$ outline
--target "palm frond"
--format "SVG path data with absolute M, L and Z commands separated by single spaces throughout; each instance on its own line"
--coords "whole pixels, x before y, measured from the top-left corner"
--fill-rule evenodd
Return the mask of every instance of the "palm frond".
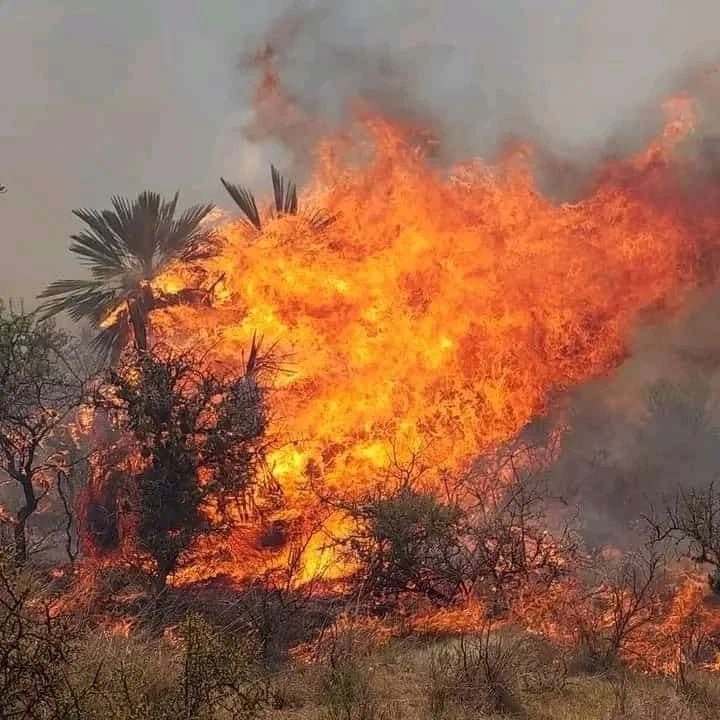
M 247 219 L 258 231 L 262 231 L 262 223 L 255 199 L 249 190 L 241 186 L 235 185 L 221 178 L 222 183 L 228 193 L 236 203 Z
M 197 260 L 207 256 L 208 251 L 211 251 L 213 232 L 202 226 L 202 222 L 215 209 L 212 204 L 191 206 L 176 220 L 170 219 L 167 226 L 168 231 L 161 239 L 159 250 L 162 256 L 176 258 L 189 262 Z
M 252 341 L 246 364 L 245 374 L 248 376 L 252 376 L 256 371 L 256 367 L 261 344 L 262 344 L 262 338 L 258 339 L 255 331 L 253 334 Z
M 107 327 L 102 329 L 96 334 L 91 343 L 91 348 L 104 360 L 110 360 L 111 363 L 115 363 L 119 357 L 123 349 L 128 345 L 131 335 L 130 322 L 129 324 L 127 313 L 120 313 L 115 322 Z
M 274 206 L 276 215 L 293 214 L 298 215 L 298 197 L 296 184 L 283 177 L 275 166 L 271 164 L 271 177 L 273 186 Z M 250 222 L 258 231 L 262 231 L 262 224 L 255 200 L 251 192 L 243 187 L 231 184 L 221 177 L 221 181 L 228 192 Z M 302 214 L 313 232 L 323 232 L 336 221 L 338 216 L 321 210 L 317 210 Z
M 276 213 L 281 214 L 297 214 L 298 205 L 296 185 L 293 183 L 285 180 L 274 165 L 271 165 L 271 175 L 273 187 Z
M 133 258 L 144 268 L 150 267 L 158 249 L 158 238 L 163 232 L 162 223 L 168 212 L 174 213 L 177 201 L 177 195 L 169 202 L 163 201 L 158 193 L 144 190 L 132 204 L 127 199 L 116 196 L 111 200 L 123 230 L 121 238 L 128 255 Z
M 37 296 L 41 299 L 55 297 L 60 295 L 82 291 L 88 291 L 98 289 L 103 284 L 97 281 L 81 280 L 59 280 L 51 283 L 48 287 Z
M 74 241 L 70 247 L 70 251 L 79 256 L 84 264 L 101 268 L 110 276 L 121 272 L 126 268 L 127 258 L 122 237 L 123 228 L 110 222 L 112 213 L 102 212 L 86 209 L 73 210 L 74 215 L 84 222 L 90 228 L 70 237 Z
M 40 305 L 39 310 L 41 319 L 47 319 L 65 311 L 76 321 L 86 319 L 96 326 L 116 307 L 120 300 L 120 291 L 116 288 L 106 288 L 102 282 L 83 280 L 63 280 L 54 282 L 37 297 L 48 300 Z
M 338 216 L 337 214 L 331 214 L 321 210 L 316 210 L 304 216 L 305 217 L 312 230 L 316 232 L 323 232 L 337 220 Z

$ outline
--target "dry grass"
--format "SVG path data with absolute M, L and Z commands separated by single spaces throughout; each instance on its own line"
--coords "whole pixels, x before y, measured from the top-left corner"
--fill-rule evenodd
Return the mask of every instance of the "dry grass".
M 422 641 L 414 639 L 396 640 L 360 659 L 353 667 L 353 682 L 357 682 L 373 711 L 373 715 L 332 715 L 323 699 L 322 684 L 327 677 L 323 668 L 299 665 L 275 680 L 293 700 L 285 706 L 267 708 L 265 717 L 275 720 L 321 720 L 338 717 L 351 719 L 392 720 L 499 720 L 503 718 L 517 718 L 521 720 L 710 720 L 720 717 L 720 678 L 697 672 L 686 690 L 680 689 L 672 678 L 654 678 L 628 672 L 593 676 L 581 675 L 546 683 L 532 681 L 537 672 L 537 658 L 543 658 L 541 650 L 531 651 L 532 641 L 518 645 L 519 639 L 514 635 L 503 640 L 508 651 L 502 671 L 512 674 L 512 705 L 502 708 L 478 707 L 466 693 L 467 687 L 457 689 L 457 675 L 453 674 L 452 659 L 458 657 L 458 640 L 439 639 Z M 433 703 L 433 694 L 438 692 L 437 662 L 439 658 L 449 659 L 450 667 L 442 669 L 444 678 L 450 677 L 447 700 L 441 707 Z M 527 651 L 525 655 L 514 654 L 518 646 Z
M 221 720 L 256 717 L 277 720 L 492 720 L 515 718 L 519 720 L 709 720 L 720 718 L 720 677 L 690 669 L 680 679 L 643 676 L 618 666 L 593 675 L 568 672 L 564 653 L 519 629 L 484 630 L 465 638 L 418 637 L 390 638 L 363 622 L 336 625 L 335 633 L 328 631 L 314 653 L 283 662 L 282 666 L 262 664 L 262 655 L 244 633 L 201 632 L 193 661 L 193 686 L 187 685 L 188 657 L 178 629 L 165 637 L 150 633 L 123 638 L 104 635 L 95 628 L 88 631 L 72 661 L 73 679 L 82 685 L 97 673 L 98 686 L 81 720 L 110 716 L 130 720 L 160 720 L 187 717 Z M 246 690 L 262 692 L 229 713 L 224 702 L 237 679 Z M 200 703 L 188 716 L 187 690 L 194 688 Z M 233 673 L 229 660 L 239 653 Z

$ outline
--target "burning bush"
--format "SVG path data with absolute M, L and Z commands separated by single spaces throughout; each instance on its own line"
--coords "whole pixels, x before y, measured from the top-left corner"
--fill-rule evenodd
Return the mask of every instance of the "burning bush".
M 182 554 L 199 534 L 212 528 L 218 531 L 233 521 L 233 510 L 245 506 L 257 487 L 263 468 L 261 440 L 266 426 L 265 392 L 261 384 L 261 374 L 266 367 L 254 344 L 248 362 L 242 374 L 216 374 L 198 358 L 190 354 L 177 354 L 163 348 L 128 353 L 120 367 L 109 373 L 109 383 L 98 398 L 97 406 L 107 409 L 126 437 L 133 440 L 125 446 L 130 456 L 130 470 L 124 480 L 123 492 L 126 506 L 134 519 L 137 549 L 151 558 L 154 565 L 156 591 L 161 591 Z
M 663 589 L 664 558 L 661 553 L 651 550 L 626 557 L 618 561 L 602 564 L 590 569 L 596 579 L 591 588 L 579 602 L 567 606 L 568 618 L 575 628 L 577 645 L 576 664 L 578 669 L 592 672 L 602 669 L 607 669 L 620 662 L 621 658 L 635 657 L 642 664 L 645 660 L 643 654 L 647 647 L 643 642 L 643 636 L 650 633 L 653 623 L 662 617 L 663 607 L 660 594 Z
M 417 488 L 420 477 L 404 471 L 384 483 L 373 494 L 343 506 L 354 522 L 354 530 L 339 543 L 361 570 L 357 578 L 363 590 L 385 600 L 397 600 L 402 593 L 419 595 L 441 604 L 474 597 L 489 600 L 491 611 L 503 612 L 522 588 L 530 584 L 546 588 L 563 574 L 563 569 L 571 563 L 576 548 L 568 531 L 556 536 L 548 532 L 543 508 L 547 498 L 546 478 L 534 447 L 507 448 L 493 458 L 496 463 L 479 463 L 473 472 L 447 484 L 447 499 L 442 499 L 437 493 Z
M 650 518 L 649 521 L 659 539 L 670 538 L 675 540 L 684 554 L 698 564 L 710 565 L 713 569 L 708 578 L 709 584 L 714 593 L 720 595 L 720 496 L 715 482 L 711 482 L 705 487 L 678 491 L 673 501 L 665 506 L 663 515 L 659 518 Z

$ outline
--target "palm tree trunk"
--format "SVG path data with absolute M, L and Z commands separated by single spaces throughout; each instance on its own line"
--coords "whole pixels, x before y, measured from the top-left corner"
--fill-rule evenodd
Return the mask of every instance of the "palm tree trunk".
M 128 310 L 130 322 L 133 330 L 135 344 L 138 350 L 142 351 L 146 351 L 148 346 L 147 339 L 147 328 L 146 315 L 141 300 L 136 299 L 134 300 L 128 300 Z

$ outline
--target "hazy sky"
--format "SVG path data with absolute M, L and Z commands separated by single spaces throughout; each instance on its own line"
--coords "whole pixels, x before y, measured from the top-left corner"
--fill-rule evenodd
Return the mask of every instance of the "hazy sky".
M 147 187 L 169 193 L 178 188 L 184 201 L 215 200 L 227 206 L 217 180 L 222 173 L 237 181 L 264 182 L 267 163 L 283 157 L 281 148 L 252 146 L 240 130 L 247 117 L 250 78 L 239 66 L 241 58 L 258 49 L 272 23 L 290 8 L 299 14 L 312 10 L 283 57 L 290 86 L 316 113 L 336 117 L 345 100 L 360 92 L 375 96 L 392 110 L 415 106 L 435 118 L 455 152 L 479 153 L 492 148 L 504 131 L 531 129 L 565 152 L 599 148 L 666 87 L 676 70 L 716 57 L 720 4 L 715 0 L 455 0 L 301 2 L 233 0 L 124 0 L 0 0 L 0 181 L 10 188 L 0 201 L 0 297 L 33 297 L 49 280 L 78 274 L 66 250 L 69 235 L 77 226 L 69 210 L 78 206 L 104 207 L 113 193 L 134 194 Z

